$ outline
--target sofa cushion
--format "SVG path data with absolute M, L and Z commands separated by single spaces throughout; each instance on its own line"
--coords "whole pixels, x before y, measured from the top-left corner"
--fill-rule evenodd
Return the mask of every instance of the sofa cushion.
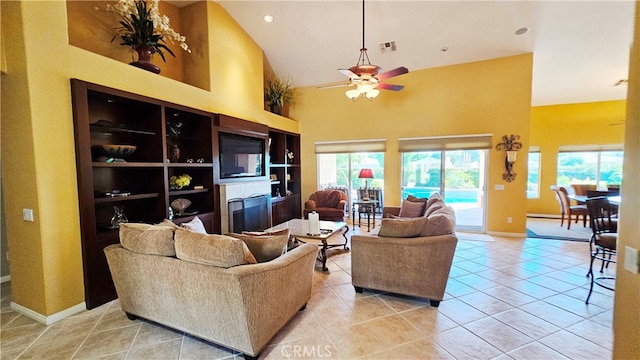
M 423 217 L 409 218 L 401 218 L 383 218 L 377 235 L 383 237 L 388 237 L 407 238 L 419 236 L 428 222 L 428 219 Z
M 185 229 L 178 229 L 175 233 L 175 249 L 177 257 L 182 260 L 197 263 L 227 268 L 244 264 L 255 263 L 255 259 L 243 241 L 230 236 L 199 233 Z
M 154 225 L 139 223 L 124 223 L 120 224 L 119 233 L 121 245 L 125 248 L 132 251 L 140 253 L 164 256 L 176 256 L 174 240 L 174 228 L 163 225 Z
M 438 210 L 443 208 L 447 206 L 445 204 L 444 202 L 435 202 L 430 206 L 426 208 L 424 216 L 427 217 L 428 217 Z
M 403 201 L 400 211 L 398 215 L 399 217 L 412 218 L 424 216 L 423 215 L 425 207 L 425 202 Z
M 167 226 L 173 228 L 174 230 L 178 228 L 180 228 L 180 226 L 176 224 L 172 221 L 168 219 L 164 219 L 163 221 L 157 224 L 158 225 Z
M 426 218 L 428 221 L 419 236 L 433 236 L 450 234 L 454 231 L 456 222 L 455 217 L 455 212 L 453 208 L 449 206 L 445 206 L 441 208 L 434 211 L 430 216 Z
M 440 194 L 437 192 L 433 192 L 428 199 L 427 204 L 427 209 L 433 205 L 439 203 L 445 204 L 444 203 L 444 201 Z
M 239 234 L 234 233 L 226 234 L 228 235 L 241 240 L 245 243 L 255 257 L 258 262 L 265 262 L 273 260 L 286 252 L 289 239 L 290 230 L 288 228 L 279 231 L 268 233 L 251 233 L 251 232 Z
M 194 216 L 194 217 L 191 221 L 187 222 L 181 224 L 181 226 L 195 232 L 203 234 L 207 234 L 207 232 L 203 222 L 196 216 Z

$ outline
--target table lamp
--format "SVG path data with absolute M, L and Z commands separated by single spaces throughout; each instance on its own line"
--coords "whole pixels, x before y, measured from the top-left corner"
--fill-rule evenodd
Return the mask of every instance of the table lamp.
M 363 177 L 365 180 L 365 192 L 366 196 L 362 198 L 364 199 L 362 200 L 368 200 L 368 179 L 370 178 L 374 178 L 373 174 L 372 169 L 368 168 L 365 168 L 361 169 L 358 177 L 362 179 Z

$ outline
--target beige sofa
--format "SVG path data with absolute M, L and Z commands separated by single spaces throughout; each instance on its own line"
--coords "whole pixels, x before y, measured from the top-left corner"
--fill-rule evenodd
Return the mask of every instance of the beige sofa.
M 455 213 L 439 199 L 433 202 L 430 207 L 426 206 L 426 199 L 417 199 L 424 200 L 425 206 L 421 216 L 409 218 L 388 218 L 400 214 L 401 207 L 384 207 L 382 225 L 373 230 L 371 235 L 352 235 L 351 240 L 352 281 L 355 291 L 361 293 L 364 288 L 379 290 L 429 299 L 432 306 L 437 307 L 443 298 L 458 239 L 453 231 L 455 227 Z
M 122 309 L 130 319 L 144 318 L 243 353 L 247 359 L 257 357 L 277 332 L 300 310 L 304 309 L 311 293 L 313 271 L 318 250 L 317 245 L 305 244 L 268 262 L 242 265 L 245 258 L 243 254 L 233 254 L 230 249 L 239 243 L 230 241 L 234 245 L 220 251 L 220 266 L 203 264 L 207 245 L 199 239 L 187 245 L 178 236 L 188 230 L 175 230 L 175 249 L 172 235 L 165 236 L 163 244 L 149 244 L 149 236 L 140 235 L 136 241 L 130 241 L 121 227 L 121 244 L 111 245 L 104 249 Z M 223 236 L 201 235 L 217 243 Z M 182 238 L 196 236 L 189 231 Z M 189 251 L 193 252 L 189 258 L 185 254 Z M 179 259 L 187 257 L 189 261 Z M 242 244 L 239 251 L 244 251 Z

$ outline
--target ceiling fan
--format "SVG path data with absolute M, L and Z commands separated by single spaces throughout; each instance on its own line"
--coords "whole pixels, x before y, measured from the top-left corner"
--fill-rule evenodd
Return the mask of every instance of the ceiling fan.
M 365 45 L 365 1 L 363 0 L 362 5 L 362 14 L 363 18 L 362 25 L 362 46 L 358 60 L 355 66 L 345 69 L 339 69 L 337 70 L 349 78 L 349 83 L 345 84 L 322 86 L 319 89 L 348 86 L 356 88 L 345 91 L 346 96 L 354 102 L 362 96 L 369 100 L 372 100 L 379 95 L 380 89 L 395 91 L 399 91 L 403 89 L 404 85 L 397 85 L 382 83 L 384 80 L 410 72 L 406 67 L 400 67 L 381 73 L 382 68 L 370 62 Z

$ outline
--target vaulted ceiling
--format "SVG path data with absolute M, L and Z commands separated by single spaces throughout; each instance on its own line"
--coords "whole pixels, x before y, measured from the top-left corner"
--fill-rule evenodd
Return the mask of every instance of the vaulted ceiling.
M 405 65 L 410 71 L 528 53 L 534 53 L 532 105 L 542 105 L 626 99 L 627 85 L 613 86 L 618 80 L 627 79 L 629 55 L 633 35 L 634 1 L 410 1 L 368 0 L 365 4 L 365 42 L 371 62 L 386 70 Z M 346 82 L 347 78 L 336 70 L 355 65 L 362 45 L 362 1 L 267 1 L 222 0 L 218 1 L 262 48 L 271 66 L 278 75 L 291 79 L 295 86 L 311 86 Z M 381 50 L 380 43 L 395 42 L 395 51 Z M 528 33 L 517 35 L 516 30 L 527 27 Z M 270 24 L 263 19 L 266 14 L 274 17 Z M 392 82 L 403 84 L 400 76 Z M 317 91 L 342 91 L 337 88 Z

